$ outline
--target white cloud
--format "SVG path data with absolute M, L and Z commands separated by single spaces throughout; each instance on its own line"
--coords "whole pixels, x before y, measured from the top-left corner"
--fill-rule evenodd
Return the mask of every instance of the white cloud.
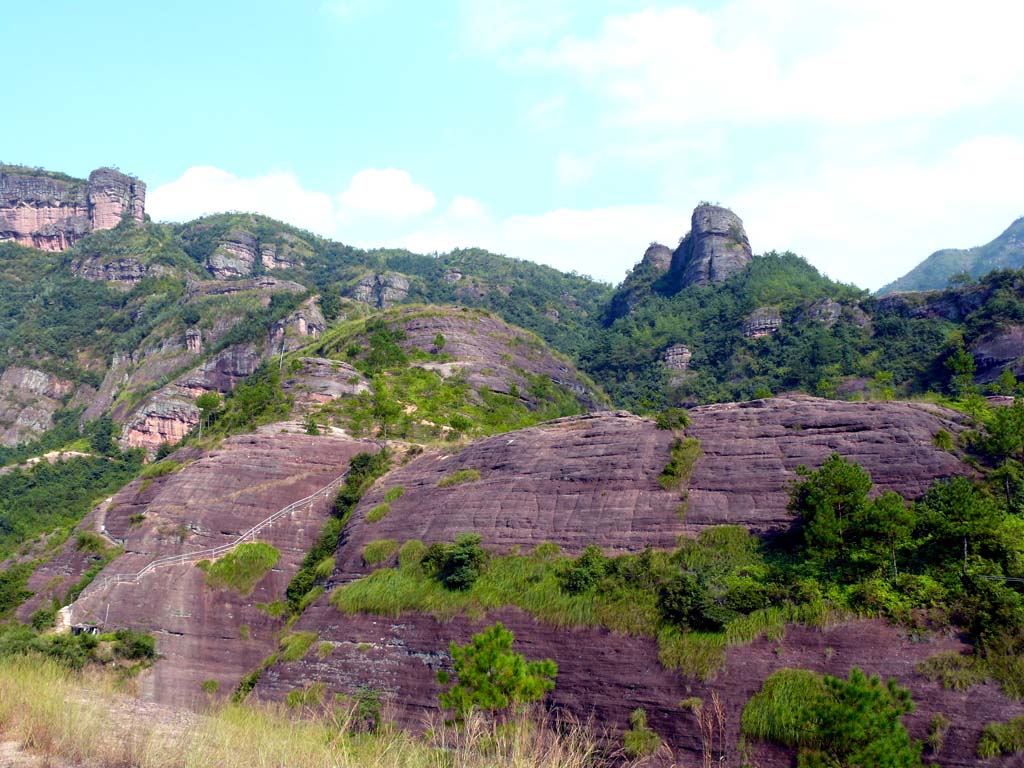
M 344 210 L 364 214 L 394 218 L 404 218 L 425 213 L 434 208 L 437 200 L 431 191 L 414 183 L 410 174 L 402 170 L 391 168 L 381 170 L 372 168 L 360 171 L 354 175 L 347 189 L 339 195 L 339 202 Z
M 834 278 L 875 289 L 905 273 L 935 250 L 953 247 L 970 247 L 990 241 L 1024 211 L 1019 182 L 1024 175 L 1024 142 L 1015 137 L 992 136 L 973 139 L 958 146 L 931 162 L 894 160 L 886 156 L 866 165 L 853 162 L 824 164 L 811 176 L 789 179 L 779 176 L 741 190 L 729 202 L 744 219 L 753 246 L 758 252 L 789 249 L 801 254 Z
M 461 0 L 459 12 L 463 42 L 463 46 L 467 51 L 480 54 L 494 54 L 510 47 L 536 41 L 556 33 L 569 21 L 569 15 L 564 0 L 468 0 Z
M 549 48 L 533 48 L 520 58 L 527 65 L 564 71 L 581 78 L 606 99 L 615 119 L 633 124 L 678 125 L 700 121 L 817 120 L 852 124 L 910 117 L 944 115 L 962 108 L 982 106 L 1002 97 L 1019 100 L 1024 88 L 1024 58 L 1019 53 L 1019 31 L 1024 24 L 1024 4 L 995 0 L 977 0 L 969 4 L 944 0 L 734 0 L 708 13 L 677 6 L 606 17 L 598 34 L 588 37 L 566 36 Z
M 148 193 L 147 210 L 157 220 L 184 221 L 204 215 L 226 211 L 237 211 L 261 213 L 321 234 L 329 234 L 334 231 L 336 214 L 335 208 L 329 195 L 304 189 L 294 174 L 287 172 L 275 172 L 252 178 L 242 178 L 212 166 L 196 166 L 188 169 L 176 180 L 153 189 Z

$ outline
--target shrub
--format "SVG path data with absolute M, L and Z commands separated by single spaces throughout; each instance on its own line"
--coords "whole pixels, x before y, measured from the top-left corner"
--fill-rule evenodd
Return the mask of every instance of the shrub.
M 935 434 L 932 441 L 934 446 L 945 451 L 952 451 L 954 446 L 953 438 L 950 432 L 944 429 L 940 429 Z
M 458 536 L 453 544 L 435 544 L 427 549 L 421 561 L 425 570 L 432 573 L 447 589 L 460 591 L 469 589 L 477 579 L 482 571 L 487 559 L 487 555 L 480 545 L 482 540 L 479 535 L 467 533 Z
M 988 678 L 988 673 L 984 661 L 979 657 L 972 654 L 963 654 L 953 651 L 936 654 L 919 663 L 917 668 L 920 673 L 930 681 L 941 681 L 945 688 L 958 691 L 963 691 L 985 682 Z
M 623 748 L 627 756 L 634 759 L 654 754 L 661 745 L 661 739 L 647 724 L 647 717 L 644 709 L 638 708 L 633 711 L 630 716 L 630 728 L 623 736 Z
M 949 719 L 941 713 L 935 713 L 930 720 L 928 736 L 926 742 L 930 754 L 937 755 L 941 752 L 944 742 L 945 737 L 951 724 Z
M 675 440 L 672 446 L 670 459 L 659 477 L 659 482 L 666 490 L 682 488 L 689 480 L 695 463 L 702 455 L 699 440 L 694 437 L 689 437 Z
M 983 730 L 977 746 L 977 755 L 982 758 L 990 758 L 999 756 L 1019 754 L 1024 752 L 1024 716 L 1020 716 L 1005 723 L 988 723 Z
M 383 501 L 389 504 L 397 500 L 403 496 L 405 490 L 403 486 L 394 486 L 386 491 L 383 497 Z
M 561 577 L 562 588 L 570 594 L 576 595 L 589 590 L 604 574 L 607 566 L 607 562 L 600 548 L 594 545 L 588 545 L 580 556 L 572 562 Z
M 437 673 L 437 681 L 443 685 L 452 684 L 450 688 L 438 695 L 443 708 L 453 710 L 457 720 L 462 720 L 470 711 L 477 709 L 494 715 L 514 704 L 534 701 L 541 698 L 545 692 L 554 688 L 557 666 L 551 659 L 527 662 L 523 656 L 512 651 L 514 635 L 499 622 L 482 632 L 474 635 L 468 644 L 460 646 L 452 642 L 450 648 L 453 669 L 451 673 L 442 670 Z
M 439 479 L 436 485 L 439 488 L 446 488 L 462 484 L 479 481 L 480 479 L 480 472 L 475 469 L 462 469 L 454 472 Z
M 133 660 L 153 660 L 156 656 L 156 645 L 155 640 L 151 635 L 125 628 L 115 631 L 114 653 L 122 658 Z
M 108 547 L 107 543 L 101 535 L 92 531 L 79 531 L 76 536 L 76 549 L 80 551 L 85 551 L 97 554 L 103 554 Z
M 201 689 L 206 693 L 210 695 L 216 694 L 220 688 L 220 684 L 217 680 L 211 679 L 206 679 L 201 684 Z
M 655 421 L 657 429 L 668 430 L 682 430 L 689 426 L 690 422 L 688 412 L 683 408 L 668 408 L 657 414 Z
M 272 545 L 262 542 L 252 542 L 239 545 L 211 565 L 206 573 L 206 583 L 213 588 L 231 589 L 244 596 L 251 594 L 256 585 L 277 562 L 281 553 Z
M 379 564 L 390 558 L 399 548 L 398 542 L 392 539 L 382 539 L 369 542 L 363 548 L 362 556 L 365 563 L 370 566 Z

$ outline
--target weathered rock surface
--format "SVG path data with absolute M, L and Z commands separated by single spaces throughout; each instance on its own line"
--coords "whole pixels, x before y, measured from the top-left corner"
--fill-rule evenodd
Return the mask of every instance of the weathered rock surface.
M 570 418 L 481 440 L 454 454 L 427 454 L 389 473 L 367 494 L 352 515 L 330 585 L 346 583 L 369 572 L 361 556 L 363 545 L 375 539 L 450 541 L 461 532 L 478 532 L 488 547 L 501 553 L 551 540 L 571 554 L 594 542 L 609 552 L 638 551 L 645 546 L 674 547 L 678 535 L 693 535 L 706 525 L 739 524 L 764 533 L 790 525 L 787 487 L 798 465 L 817 466 L 834 451 L 864 464 L 880 489 L 891 489 L 911 498 L 921 495 L 933 477 L 971 472 L 960 460 L 931 446 L 936 430 L 961 431 L 957 415 L 943 409 L 904 403 L 844 403 L 800 396 L 694 409 L 687 434 L 699 437 L 703 451 L 688 485 L 689 506 L 684 520 L 679 517 L 680 492 L 662 490 L 657 478 L 669 458 L 673 433 L 656 429 L 651 421 L 621 412 Z M 553 658 L 559 665 L 559 682 L 547 703 L 622 733 L 634 708 L 644 707 L 652 727 L 688 760 L 700 753 L 699 731 L 691 713 L 679 711 L 680 700 L 716 691 L 725 700 L 729 744 L 737 745 L 740 709 L 772 670 L 797 666 L 844 676 L 853 664 L 913 686 L 920 710 L 907 722 L 916 738 L 923 738 L 932 713 L 963 713 L 948 738 L 943 765 L 974 766 L 973 748 L 982 723 L 1024 711 L 989 685 L 965 695 L 922 680 L 915 665 L 936 652 L 967 649 L 957 638 L 909 638 L 880 621 L 857 621 L 824 630 L 790 626 L 783 641 L 762 640 L 728 652 L 726 669 L 708 684 L 661 668 L 654 640 L 590 629 L 558 630 L 510 608 L 474 621 L 459 617 L 443 622 L 411 613 L 400 617 L 344 616 L 321 598 L 295 626 L 333 644 L 333 652 L 322 658 L 312 651 L 300 662 L 275 664 L 264 673 L 255 692 L 262 698 L 279 699 L 313 681 L 325 681 L 329 692 L 352 693 L 363 684 L 379 688 L 401 723 L 417 730 L 437 708 L 436 670 L 448 665 L 448 642 L 467 642 L 472 634 L 499 619 L 516 634 L 517 648 L 529 658 Z M 372 524 L 365 517 L 397 485 L 405 489 L 385 517 Z M 755 747 L 759 766 L 788 766 L 792 757 L 771 747 Z M 477 469 L 480 480 L 438 489 L 438 480 L 460 469 Z
M 299 368 L 290 371 L 281 384 L 284 391 L 294 396 L 296 405 L 300 407 L 327 403 L 340 397 L 351 396 L 370 391 L 369 382 L 356 369 L 344 362 L 322 358 L 298 357 Z
M 286 291 L 294 293 L 304 293 L 306 289 L 301 283 L 265 276 L 255 278 L 228 282 L 215 281 L 190 281 L 187 287 L 188 296 L 190 299 L 197 296 L 217 296 L 257 290 L 269 293 L 277 291 Z
M 448 642 L 467 643 L 472 635 L 498 619 L 516 635 L 516 649 L 530 659 L 551 658 L 559 665 L 557 686 L 546 698 L 547 707 L 563 710 L 619 734 L 627 729 L 631 710 L 644 707 L 650 726 L 670 745 L 684 765 L 700 764 L 702 746 L 695 714 L 679 707 L 679 701 L 696 696 L 709 706 L 712 690 L 722 698 L 726 715 L 726 739 L 730 758 L 735 758 L 741 709 L 770 673 L 783 668 L 804 668 L 845 677 L 853 665 L 912 686 L 918 710 L 905 720 L 914 738 L 925 739 L 931 715 L 940 711 L 953 721 L 940 757 L 942 766 L 962 768 L 979 765 L 974 750 L 983 722 L 1007 719 L 1024 711 L 1024 705 L 1006 699 L 994 685 L 983 685 L 966 692 L 950 691 L 927 681 L 916 671 L 917 663 L 938 652 L 968 649 L 958 639 L 942 637 L 912 639 L 880 621 L 856 621 L 821 630 L 791 625 L 782 641 L 763 640 L 727 651 L 727 667 L 709 684 L 661 668 L 654 640 L 589 629 L 561 630 L 542 624 L 515 609 L 504 609 L 475 622 L 459 617 L 442 623 L 423 615 L 405 614 L 396 619 L 372 616 L 345 616 L 322 600 L 307 611 L 295 629 L 318 632 L 320 642 L 333 643 L 333 653 L 321 659 L 314 649 L 298 662 L 274 664 L 261 678 L 255 693 L 262 699 L 283 699 L 288 692 L 314 681 L 326 682 L 328 698 L 332 692 L 351 694 L 364 684 L 382 690 L 386 705 L 406 728 L 421 731 L 437 711 L 436 670 L 449 667 Z M 789 768 L 793 755 L 768 745 L 754 745 L 752 757 L 762 768 Z M 985 764 L 1014 766 L 1013 758 Z
M 972 472 L 960 459 L 931 445 L 937 430 L 963 431 L 954 411 L 908 403 L 850 403 L 798 396 L 693 409 L 687 435 L 699 438 L 703 454 L 692 468 L 685 519 L 679 518 L 680 492 L 663 490 L 658 479 L 669 459 L 674 434 L 627 412 L 609 412 L 559 420 L 477 441 L 456 454 L 429 453 L 394 471 L 365 497 L 351 517 L 345 546 L 337 555 L 337 578 L 344 581 L 364 571 L 361 554 L 364 543 L 377 539 L 449 541 L 465 531 L 478 532 L 489 546 L 501 550 L 551 541 L 574 553 L 591 543 L 610 551 L 637 551 L 646 546 L 672 548 L 680 534 L 694 535 L 707 526 L 738 523 L 757 533 L 769 533 L 789 527 L 788 488 L 798 466 L 817 467 L 835 451 L 863 465 L 872 475 L 878 490 L 893 490 L 908 498 L 920 497 L 934 478 Z M 393 486 L 403 486 L 404 494 L 390 504 L 392 512 L 376 523 L 366 523 L 365 516 Z M 479 481 L 438 489 L 439 479 L 464 468 L 479 471 Z
M 0 443 L 12 445 L 35 436 L 52 426 L 53 413 L 61 407 L 74 390 L 74 384 L 38 370 L 16 366 L 8 366 L 0 376 Z
M 390 325 L 403 331 L 406 338 L 399 344 L 407 351 L 442 352 L 450 358 L 449 362 L 415 362 L 411 364 L 435 371 L 443 377 L 458 375 L 464 377 L 472 390 L 488 389 L 499 394 L 518 392 L 518 397 L 530 408 L 538 405 L 537 395 L 531 394 L 531 376 L 545 376 L 572 392 L 583 408 L 590 410 L 604 407 L 604 396 L 591 389 L 569 362 L 557 356 L 535 336 L 512 326 L 484 311 L 461 308 L 438 308 L 425 311 L 416 309 L 397 311 L 385 319 Z M 444 339 L 444 347 L 436 348 L 434 342 L 439 333 Z M 331 349 L 327 351 L 335 355 L 343 350 Z
M 105 262 L 98 256 L 92 256 L 72 265 L 73 273 L 84 279 L 95 281 L 106 281 L 133 284 L 140 282 L 147 275 L 148 267 L 138 260 L 127 257 Z
M 740 218 L 730 210 L 717 206 L 705 204 L 697 207 L 692 214 L 690 231 L 673 254 L 671 268 L 679 277 L 678 286 L 701 285 L 722 281 L 744 268 L 752 259 L 752 251 Z
M 773 307 L 763 307 L 755 310 L 746 318 L 743 324 L 743 335 L 748 338 L 759 338 L 771 335 L 778 331 L 782 325 L 782 318 L 777 308 Z
M 97 169 L 91 173 L 88 181 L 55 175 L 49 175 L 27 168 L 4 166 L 0 171 L 0 240 L 12 240 L 20 244 L 52 251 L 64 250 L 89 232 L 116 227 L 126 214 L 138 225 L 142 225 L 144 217 L 145 183 L 110 168 Z
M 230 542 L 275 511 L 322 488 L 346 470 L 349 458 L 361 451 L 376 450 L 375 444 L 335 438 L 285 434 L 263 434 L 229 438 L 217 449 L 194 460 L 176 473 L 131 484 L 114 496 L 103 522 L 109 536 L 124 543 L 125 554 L 113 561 L 72 607 L 72 621 L 105 621 L 109 627 L 132 626 L 155 633 L 161 660 L 138 682 L 142 697 L 175 704 L 198 704 L 207 698 L 200 687 L 203 680 L 218 680 L 222 694 L 228 696 L 242 677 L 275 649 L 282 623 L 255 606 L 283 599 L 284 590 L 327 519 L 331 494 L 278 520 L 257 536 L 278 549 L 282 557 L 249 596 L 206 586 L 203 572 L 192 563 L 156 570 L 137 583 L 103 586 L 106 575 L 135 573 L 158 556 L 195 552 Z M 70 579 L 76 579 L 73 564 L 66 564 Z M 95 513 L 82 526 L 96 526 Z
M 955 435 L 964 430 L 961 416 L 954 411 L 926 404 L 898 402 L 844 402 L 795 395 L 747 402 L 703 406 L 690 412 L 691 424 L 686 433 L 700 439 L 703 456 L 695 464 L 689 487 L 687 523 L 696 526 L 730 523 L 741 524 L 757 532 L 770 532 L 789 524 L 787 485 L 800 465 L 815 468 L 834 452 L 862 465 L 873 477 L 877 490 L 893 490 L 908 498 L 919 498 L 936 477 L 971 474 L 972 470 L 952 454 L 937 449 L 931 442 L 940 428 Z
M 360 279 L 352 289 L 349 295 L 354 300 L 369 304 L 381 309 L 387 309 L 406 299 L 410 288 L 409 281 L 405 276 L 395 272 L 384 272 L 386 273 L 368 275 Z
M 612 298 L 606 320 L 611 321 L 628 314 L 649 295 L 655 282 L 671 268 L 673 253 L 668 247 L 658 243 L 651 243 L 641 259 L 625 278 Z
M 662 355 L 662 359 L 665 365 L 669 370 L 678 371 L 687 371 L 692 357 L 692 352 L 686 345 L 676 344 L 667 348 Z
M 988 382 L 997 379 L 1004 368 L 1009 368 L 1019 379 L 1024 373 L 1024 326 L 1012 325 L 1005 328 L 986 335 L 971 345 L 970 351 L 974 357 L 976 365 L 976 379 L 981 382 Z
M 252 268 L 259 255 L 259 247 L 257 239 L 249 233 L 242 230 L 233 230 L 222 240 L 214 251 L 206 260 L 206 266 L 216 279 L 223 280 L 248 276 L 252 272 Z

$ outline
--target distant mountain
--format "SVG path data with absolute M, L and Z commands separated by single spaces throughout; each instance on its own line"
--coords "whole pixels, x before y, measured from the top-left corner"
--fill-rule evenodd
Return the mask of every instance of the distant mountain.
M 968 249 L 946 249 L 935 252 L 902 277 L 878 290 L 879 295 L 904 291 L 939 290 L 946 288 L 950 276 L 965 272 L 974 278 L 978 278 L 996 269 L 1024 269 L 1024 217 L 1020 217 L 999 236 L 988 244 Z

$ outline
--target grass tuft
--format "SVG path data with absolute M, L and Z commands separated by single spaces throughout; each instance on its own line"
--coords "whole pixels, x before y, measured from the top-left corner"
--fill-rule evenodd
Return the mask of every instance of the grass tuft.
M 446 488 L 468 483 L 479 481 L 481 476 L 479 471 L 475 469 L 462 469 L 454 472 L 439 479 L 436 485 L 439 488 Z
M 243 596 L 251 594 L 257 584 L 277 562 L 281 553 L 272 545 L 262 542 L 251 542 L 240 545 L 210 565 L 206 572 L 206 584 L 214 588 L 231 589 Z

